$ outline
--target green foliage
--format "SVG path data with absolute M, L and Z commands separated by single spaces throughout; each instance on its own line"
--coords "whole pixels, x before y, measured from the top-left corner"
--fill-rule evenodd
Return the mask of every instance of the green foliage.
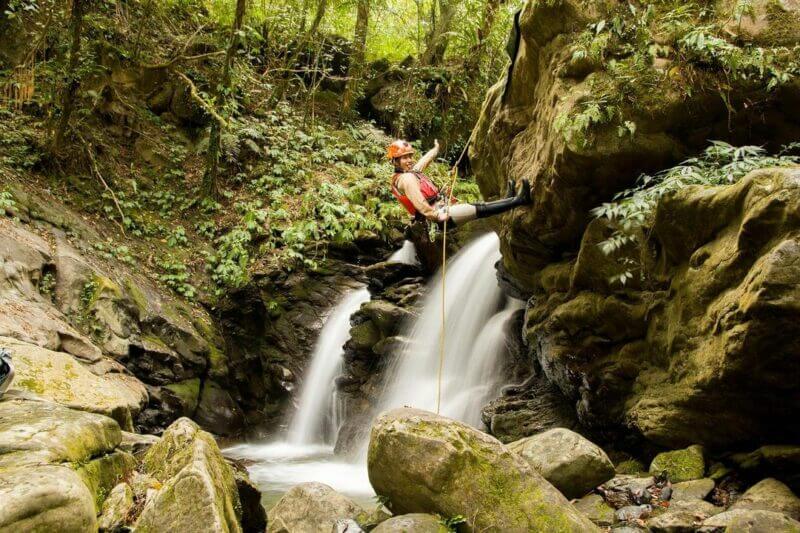
M 169 256 L 157 263 L 162 272 L 159 276 L 159 280 L 174 291 L 189 300 L 193 300 L 196 295 L 196 290 L 190 282 L 190 275 L 185 263 Z
M 173 248 L 177 246 L 184 247 L 188 244 L 188 240 L 183 226 L 178 226 L 173 229 L 167 240 L 167 243 L 169 247 Z
M 38 285 L 38 289 L 40 293 L 48 299 L 52 301 L 55 296 L 56 277 L 52 271 L 48 271 L 43 274 L 41 279 Z
M 3 211 L 5 213 L 11 213 L 15 211 L 17 207 L 17 205 L 11 192 L 7 191 L 0 191 L 0 211 Z
M 575 142 L 580 147 L 584 148 L 590 145 L 593 139 L 591 131 L 593 127 L 611 123 L 621 117 L 621 112 L 617 105 L 610 103 L 610 98 L 604 95 L 595 98 L 591 98 L 583 101 L 577 106 L 578 111 L 572 113 L 566 112 L 559 114 L 554 122 L 554 127 L 557 132 L 561 133 L 567 142 Z M 628 120 L 619 132 L 621 136 L 628 132 L 632 135 L 635 131 L 635 123 Z
M 750 172 L 759 168 L 789 166 L 800 164 L 800 157 L 789 153 L 799 148 L 797 143 L 786 146 L 778 155 L 769 155 L 762 147 L 754 146 L 735 147 L 722 141 L 714 141 L 701 155 L 688 159 L 681 164 L 654 175 L 640 175 L 635 187 L 618 193 L 610 203 L 605 203 L 590 212 L 596 217 L 606 219 L 613 230 L 611 237 L 597 244 L 606 256 L 618 254 L 629 245 L 640 246 L 642 237 L 653 221 L 654 214 L 660 198 L 690 185 L 726 185 L 734 183 Z M 624 270 L 610 281 L 624 285 L 633 276 L 633 270 L 639 266 L 629 257 L 619 258 Z
M 135 260 L 128 246 L 124 245 L 114 245 L 112 241 L 108 241 L 106 242 L 99 242 L 93 243 L 93 247 L 99 252 L 101 256 L 108 260 L 116 260 L 132 266 L 135 265 Z
M 439 523 L 449 532 L 457 532 L 459 524 L 465 524 L 467 521 L 466 517 L 461 515 L 457 515 L 449 518 L 439 517 Z

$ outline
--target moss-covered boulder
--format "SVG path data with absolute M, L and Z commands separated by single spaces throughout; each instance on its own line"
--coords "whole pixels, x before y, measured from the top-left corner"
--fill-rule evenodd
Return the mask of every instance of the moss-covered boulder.
M 98 376 L 68 353 L 53 351 L 5 337 L 0 337 L 0 344 L 13 353 L 16 377 L 11 387 L 28 391 L 75 409 L 103 414 L 115 419 L 123 429 L 132 430 L 132 419 L 137 415 L 147 402 L 148 394 L 143 384 L 132 376 L 120 373 L 110 373 Z
M 704 478 L 705 466 L 704 452 L 701 446 L 694 445 L 684 449 L 660 453 L 653 460 L 650 465 L 649 472 L 654 475 L 659 475 L 665 473 L 671 482 L 677 483 Z
M 224 459 L 216 443 L 210 434 L 203 431 L 190 419 L 180 418 L 165 431 L 160 442 L 152 446 L 143 459 L 144 471 L 163 484 L 162 488 L 147 502 L 136 524 L 137 531 L 147 532 L 176 531 L 239 532 L 242 512 L 233 471 Z
M 467 518 L 465 527 L 470 531 L 488 528 L 504 531 L 597 531 L 596 527 L 573 507 L 562 495 L 523 460 L 495 439 L 462 423 L 427 412 L 413 409 L 395 409 L 381 415 L 373 426 L 369 444 L 368 461 L 369 478 L 377 493 L 388 498 L 393 513 L 435 513 L 447 517 L 461 515 Z
M 102 506 L 102 510 L 98 519 L 98 526 L 100 531 L 114 531 L 124 525 L 134 505 L 134 493 L 130 486 L 126 483 L 120 483 L 112 489 Z
M 745 509 L 729 510 L 706 519 L 700 524 L 699 531 L 713 533 L 721 532 L 732 533 L 800 533 L 800 522 L 780 513 L 770 511 Z
M 447 533 L 449 530 L 443 523 L 442 519 L 434 515 L 419 513 L 413 513 L 392 517 L 380 523 L 377 527 L 372 530 L 375 533 Z
M 782 513 L 796 520 L 800 520 L 800 499 L 792 492 L 790 488 L 776 479 L 769 478 L 761 481 L 748 489 L 731 507 L 732 510 L 739 509 L 747 509 L 771 511 Z
M 365 512 L 357 503 L 324 484 L 312 482 L 313 483 L 303 483 L 291 488 L 268 512 L 268 533 L 314 533 L 324 531 L 331 531 L 336 521 L 342 519 L 354 519 Z
M 578 500 L 574 504 L 575 508 L 590 519 L 595 524 L 602 527 L 607 527 L 613 525 L 615 521 L 615 510 L 604 499 L 600 494 L 590 494 Z
M 584 496 L 593 489 L 614 477 L 615 471 L 613 464 L 602 449 L 577 433 L 563 428 L 555 428 L 545 432 L 511 443 L 508 447 L 523 458 L 540 474 L 568 498 L 578 498 Z

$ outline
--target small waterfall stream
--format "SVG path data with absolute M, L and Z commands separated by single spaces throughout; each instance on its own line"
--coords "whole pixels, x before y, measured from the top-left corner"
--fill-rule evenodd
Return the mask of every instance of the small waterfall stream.
M 334 379 L 341 371 L 342 364 L 343 346 L 349 338 L 350 318 L 370 297 L 369 291 L 364 287 L 347 293 L 326 319 L 311 358 L 311 365 L 303 381 L 298 409 L 291 423 L 288 434 L 288 442 L 292 444 L 334 444 L 339 424 L 336 407 Z
M 338 423 L 334 379 L 341 369 L 343 346 L 349 338 L 350 316 L 370 297 L 366 287 L 347 293 L 327 317 L 302 386 L 298 409 L 291 423 L 285 441 L 268 444 L 242 444 L 226 449 L 227 455 L 255 462 L 249 468 L 251 476 L 262 490 L 267 508 L 293 485 L 308 481 L 322 482 L 368 506 L 373 492 L 368 480 L 365 463 L 366 442 L 362 443 L 362 452 L 356 461 L 349 462 L 334 456 L 332 451 Z M 504 381 L 502 358 L 505 354 L 505 323 L 522 303 L 504 298 L 496 280 L 494 265 L 500 257 L 498 237 L 493 233 L 482 236 L 464 248 L 449 261 L 446 282 L 446 349 L 442 380 L 442 414 L 481 428 L 480 408 L 497 395 Z M 413 341 L 395 359 L 385 375 L 385 386 L 378 404 L 382 410 L 405 405 L 435 411 L 441 325 L 441 275 L 437 275 L 429 282 L 419 318 L 406 326 L 405 335 Z M 408 241 L 388 261 L 411 263 L 416 261 L 413 245 Z

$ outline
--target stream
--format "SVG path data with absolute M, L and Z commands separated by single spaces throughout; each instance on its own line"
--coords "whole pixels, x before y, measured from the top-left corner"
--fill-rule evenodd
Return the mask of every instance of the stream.
M 342 369 L 343 346 L 349 338 L 350 316 L 371 298 L 365 287 L 347 291 L 328 314 L 315 346 L 300 392 L 298 408 L 283 439 L 269 443 L 243 443 L 227 448 L 225 454 L 245 461 L 252 479 L 262 491 L 262 503 L 269 510 L 291 486 L 306 482 L 321 482 L 350 497 L 366 508 L 375 507 L 374 492 L 369 482 L 366 467 L 367 440 L 363 439 L 355 459 L 334 456 L 333 450 L 342 414 L 333 382 Z M 441 413 L 484 430 L 480 417 L 481 407 L 497 396 L 508 378 L 503 373 L 503 359 L 507 356 L 504 339 L 504 326 L 513 313 L 522 306 L 521 302 L 504 297 L 496 280 L 495 263 L 500 259 L 499 240 L 493 232 L 482 236 L 463 248 L 449 261 L 446 280 L 445 362 L 442 370 Z M 381 410 L 409 406 L 435 411 L 437 400 L 437 378 L 440 352 L 442 289 L 441 273 L 431 278 L 417 319 L 403 326 L 404 335 L 414 341 L 393 359 L 386 371 L 385 385 L 377 402 Z M 407 242 L 389 260 L 410 263 L 416 261 L 413 245 Z

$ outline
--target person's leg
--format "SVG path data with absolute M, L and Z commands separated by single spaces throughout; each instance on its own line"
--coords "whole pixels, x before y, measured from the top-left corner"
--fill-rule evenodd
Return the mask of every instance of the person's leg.
M 516 196 L 512 195 L 503 199 L 491 202 L 471 204 L 457 204 L 449 207 L 450 220 L 457 226 L 472 220 L 492 216 L 503 213 L 516 207 L 529 204 L 531 200 L 530 195 L 530 185 L 527 180 L 523 180 L 520 191 Z

